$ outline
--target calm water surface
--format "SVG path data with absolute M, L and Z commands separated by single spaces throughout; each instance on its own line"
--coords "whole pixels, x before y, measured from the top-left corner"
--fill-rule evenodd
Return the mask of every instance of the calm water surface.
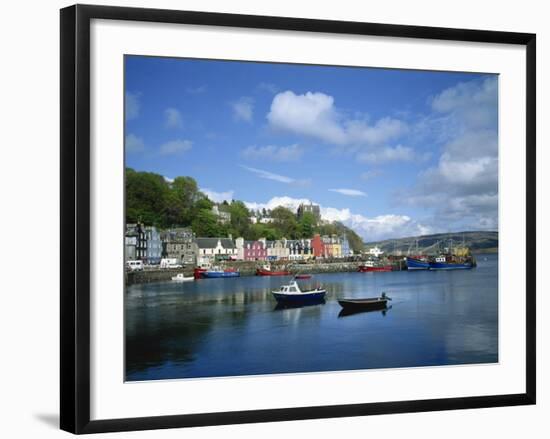
M 375 273 L 343 273 L 314 275 L 312 279 L 300 282 L 304 289 L 322 284 L 327 290 L 326 304 L 279 310 L 270 292 L 287 282 L 291 277 L 246 277 L 230 279 L 209 279 L 184 283 L 161 283 L 134 285 L 127 288 L 125 307 L 126 339 L 126 380 L 143 380 L 361 369 L 485 363 L 498 362 L 498 257 L 494 255 L 480 255 L 476 269 L 460 271 L 430 271 Z M 390 310 L 341 316 L 337 298 L 378 296 L 384 290 L 393 300 Z

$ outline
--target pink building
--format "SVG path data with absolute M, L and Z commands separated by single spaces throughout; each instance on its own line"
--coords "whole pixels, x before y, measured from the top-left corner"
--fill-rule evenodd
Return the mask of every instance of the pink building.
M 253 261 L 258 260 L 265 261 L 267 258 L 267 249 L 263 241 L 244 241 L 243 246 L 243 259 L 246 261 Z

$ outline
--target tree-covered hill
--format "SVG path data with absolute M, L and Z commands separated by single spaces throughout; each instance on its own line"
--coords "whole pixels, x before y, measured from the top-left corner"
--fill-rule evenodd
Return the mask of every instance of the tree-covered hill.
M 270 241 L 283 238 L 292 239 L 310 238 L 316 233 L 323 235 L 346 235 L 352 249 L 357 253 L 364 249 L 362 239 L 352 230 L 338 222 L 330 223 L 318 220 L 312 213 L 306 213 L 298 220 L 295 212 L 281 206 L 273 209 L 268 213 L 273 222 L 263 223 L 250 221 L 253 214 L 242 201 L 234 200 L 229 203 L 225 201 L 218 205 L 219 210 L 230 213 L 230 222 L 224 223 L 212 210 L 215 203 L 199 190 L 197 183 L 192 177 L 180 176 L 169 182 L 161 175 L 149 172 L 139 172 L 126 167 L 125 183 L 126 191 L 126 223 L 142 222 L 146 225 L 153 225 L 162 229 L 173 227 L 191 227 L 196 236 L 204 237 L 241 236 L 248 240 L 254 240 L 264 237 Z

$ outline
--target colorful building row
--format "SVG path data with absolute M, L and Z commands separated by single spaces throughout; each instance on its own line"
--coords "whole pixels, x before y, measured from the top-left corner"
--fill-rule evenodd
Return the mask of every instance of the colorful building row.
M 307 260 L 313 258 L 338 258 L 347 257 L 353 255 L 346 237 L 316 235 L 311 239 L 304 239 L 290 240 L 284 238 L 280 240 L 270 241 L 263 239 L 252 241 L 240 237 L 235 240 L 228 238 L 208 238 L 196 237 L 189 228 L 174 228 L 160 232 L 153 226 L 146 227 L 141 224 L 128 224 L 125 239 L 125 260 L 141 260 L 147 264 L 159 264 L 164 257 L 183 265 L 200 265 L 211 264 L 223 260 L 266 261 L 287 260 L 292 261 Z

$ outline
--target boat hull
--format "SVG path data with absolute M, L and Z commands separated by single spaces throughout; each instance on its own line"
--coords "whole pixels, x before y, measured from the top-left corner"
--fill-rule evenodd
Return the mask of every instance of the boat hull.
M 366 266 L 360 266 L 358 269 L 359 272 L 389 272 L 393 270 L 392 266 L 372 266 L 374 267 Z
M 423 261 L 418 259 L 410 258 L 406 258 L 406 263 L 408 270 L 426 270 L 430 269 L 430 263 L 426 261 Z
M 309 279 L 313 276 L 310 275 L 296 275 L 295 278 L 296 279 L 298 280 Z
M 196 279 L 200 279 L 204 276 L 202 275 L 208 270 L 205 268 L 200 268 L 198 267 L 194 269 L 194 278 Z
M 287 271 L 271 271 L 267 270 L 257 269 L 256 271 L 256 275 L 261 276 L 284 276 L 291 275 L 291 273 Z
M 352 299 L 343 299 L 337 301 L 343 309 L 347 311 L 356 310 L 372 310 L 385 309 L 387 306 L 387 299 L 372 298 L 374 299 L 360 299 L 356 300 Z
M 431 263 L 430 264 L 430 270 L 461 270 L 474 268 L 472 263 L 453 263 L 433 262 Z
M 230 271 L 232 272 L 209 272 L 207 271 L 202 273 L 202 277 L 205 278 L 227 278 L 240 277 L 240 272 Z
M 172 281 L 177 282 L 186 282 L 193 281 L 196 279 L 193 277 L 182 277 L 184 278 L 178 277 L 172 277 Z
M 287 294 L 283 293 L 273 292 L 272 293 L 277 302 L 284 303 L 303 303 L 324 302 L 326 294 L 326 290 L 321 290 L 319 291 L 302 293 L 298 294 Z

